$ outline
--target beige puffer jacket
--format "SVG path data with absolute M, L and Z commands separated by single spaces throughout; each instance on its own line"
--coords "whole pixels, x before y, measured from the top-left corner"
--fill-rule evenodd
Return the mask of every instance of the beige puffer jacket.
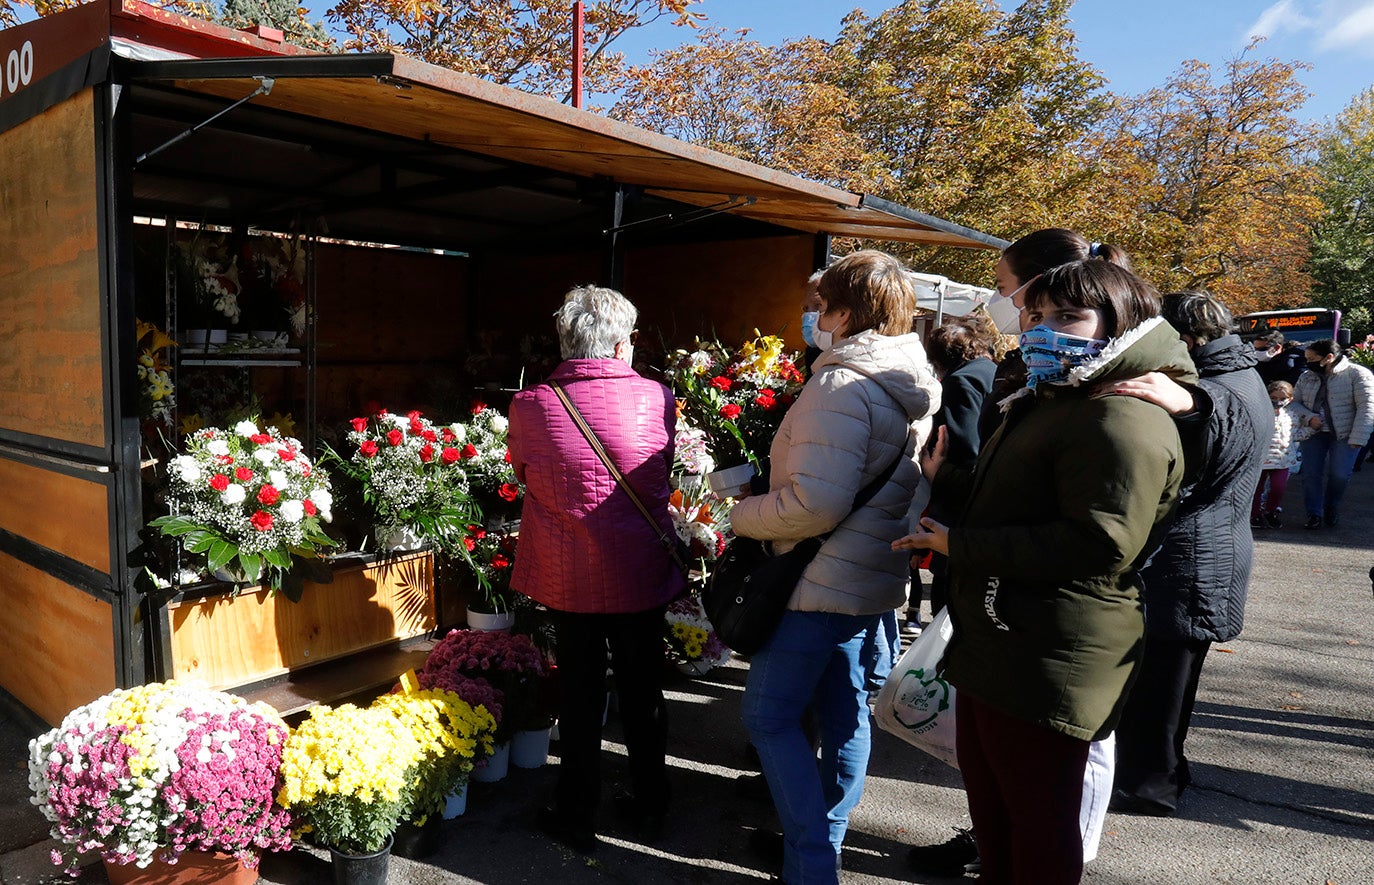
M 909 555 L 891 550 L 890 542 L 907 533 L 906 513 L 921 480 L 916 454 L 930 430 L 931 416 L 940 407 L 940 389 L 918 335 L 883 336 L 871 331 L 840 341 L 816 358 L 812 377 L 784 419 L 770 449 L 770 492 L 741 500 L 730 513 L 733 531 L 740 536 L 775 541 L 774 552 L 783 553 L 800 540 L 835 530 L 805 572 L 789 604 L 790 609 L 872 615 L 895 608 L 905 600 Z M 902 460 L 888 482 L 866 505 L 847 518 L 857 494 L 900 456 Z
M 1328 378 L 1328 398 L 1332 413 L 1329 418 L 1332 431 L 1337 439 L 1353 446 L 1363 446 L 1374 431 L 1374 374 L 1364 367 L 1350 361 L 1348 357 L 1342 356 L 1331 368 Z M 1310 369 L 1303 372 L 1295 386 L 1294 403 L 1302 407 L 1297 412 L 1301 419 L 1305 420 L 1319 413 L 1321 405 L 1318 401 L 1322 377 Z

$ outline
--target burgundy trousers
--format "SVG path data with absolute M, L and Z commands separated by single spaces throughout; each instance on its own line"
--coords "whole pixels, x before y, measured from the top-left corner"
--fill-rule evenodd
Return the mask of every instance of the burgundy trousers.
M 1090 742 L 1070 737 L 1005 713 L 968 694 L 959 693 L 956 705 L 956 749 L 968 796 L 969 808 L 981 862 L 980 885 L 1076 885 L 1081 879 L 1083 864 L 1080 812 Z

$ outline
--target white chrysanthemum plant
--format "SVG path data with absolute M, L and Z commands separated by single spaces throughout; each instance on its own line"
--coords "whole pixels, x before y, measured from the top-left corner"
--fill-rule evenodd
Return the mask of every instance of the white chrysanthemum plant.
M 298 600 L 306 573 L 315 580 L 325 579 L 325 570 L 304 568 L 337 543 L 323 531 L 322 524 L 331 520 L 333 502 L 328 475 L 306 457 L 298 440 L 281 435 L 275 426 L 260 429 L 255 421 L 244 420 L 229 430 L 211 427 L 187 435 L 184 453 L 174 458 L 169 467 L 171 513 L 150 522 L 165 536 L 179 539 L 187 553 L 208 570 L 228 573 L 237 584 L 264 582 Z

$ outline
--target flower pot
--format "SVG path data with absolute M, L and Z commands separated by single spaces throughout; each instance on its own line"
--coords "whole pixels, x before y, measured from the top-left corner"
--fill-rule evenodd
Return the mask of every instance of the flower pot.
M 699 677 L 707 674 L 714 669 L 713 665 L 706 661 L 698 659 L 699 660 L 681 661 L 676 662 L 676 669 L 685 676 L 692 677 Z
M 417 825 L 409 821 L 402 821 L 393 837 L 392 853 L 397 856 L 413 859 L 418 859 L 431 856 L 439 850 L 442 841 L 441 816 L 431 814 L 423 825 Z
M 454 792 L 447 795 L 442 819 L 449 820 L 461 816 L 465 813 L 467 805 L 468 787 L 466 782 Z
M 514 624 L 515 616 L 513 611 L 491 613 L 476 611 L 469 607 L 466 612 L 466 622 L 471 629 L 483 631 L 497 631 L 504 632 L 510 630 Z
M 215 852 L 188 851 L 182 853 L 174 865 L 156 858 L 148 867 L 141 868 L 134 864 L 116 864 L 104 861 L 107 878 L 112 885 L 216 885 L 251 885 L 259 880 L 258 869 L 248 869 L 236 856 Z
M 180 336 L 183 344 L 188 346 L 201 347 L 205 346 L 208 342 L 209 330 L 204 328 L 184 329 Z
M 510 761 L 516 768 L 531 769 L 542 767 L 547 760 L 551 736 L 551 728 L 518 730 L 511 741 Z
M 495 747 L 492 756 L 481 762 L 474 768 L 469 778 L 473 781 L 488 783 L 499 782 L 507 776 L 509 770 L 511 745 L 508 741 Z
M 409 552 L 419 550 L 424 544 L 424 538 L 408 525 L 393 528 L 378 536 L 378 545 L 381 550 L 394 553 L 401 552 Z
M 713 472 L 706 475 L 706 480 L 710 488 L 718 495 L 724 497 L 730 497 L 746 493 L 750 486 L 750 481 L 755 474 L 755 469 L 753 465 L 747 463 L 742 465 Z
M 228 340 L 228 329 L 209 329 L 207 342 L 212 345 L 225 344 Z
M 357 855 L 341 852 L 331 846 L 330 851 L 335 885 L 386 885 L 392 840 L 390 836 L 380 850 L 369 854 Z

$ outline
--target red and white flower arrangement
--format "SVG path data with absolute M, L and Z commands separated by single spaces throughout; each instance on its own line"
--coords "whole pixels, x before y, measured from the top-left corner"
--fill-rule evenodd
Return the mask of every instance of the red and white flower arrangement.
M 67 848 L 51 855 L 72 876 L 80 875 L 79 855 L 95 850 L 109 863 L 146 867 L 157 858 L 172 862 L 186 850 L 235 854 L 247 866 L 256 868 L 261 852 L 289 850 L 291 821 L 287 811 L 275 804 L 288 729 L 272 708 L 225 693 L 172 681 L 117 690 L 69 713 L 60 725 L 30 742 L 29 777 L 33 803 L 53 825 L 51 835 Z
M 361 485 L 362 495 L 379 536 L 397 529 L 407 529 L 447 550 L 457 550 L 467 526 L 479 517 L 471 497 L 468 467 L 480 455 L 476 447 L 467 441 L 467 428 L 461 422 L 439 427 L 416 410 L 400 416 L 383 409 L 370 416 L 353 418 L 347 438 L 351 450 L 346 457 L 331 451 L 330 459 Z
M 479 401 L 472 404 L 471 416 L 465 425 L 465 445 L 471 446 L 475 453 L 464 465 L 469 477 L 471 491 L 484 513 L 489 516 L 496 513 L 517 513 L 524 494 L 523 488 L 517 480 L 511 462 L 507 441 L 509 420 L 497 410 Z
M 336 543 L 325 534 L 321 523 L 331 521 L 333 500 L 328 475 L 310 462 L 298 440 L 280 434 L 275 427 L 259 428 L 255 421 L 244 420 L 231 429 L 204 428 L 187 435 L 184 453 L 172 459 L 169 469 L 171 514 L 150 522 L 166 536 L 180 538 L 188 552 L 202 557 L 210 570 L 224 569 L 240 572 L 243 580 L 254 584 L 264 577 L 278 590 L 294 567 L 293 558 L 310 559 Z
M 517 549 L 517 536 L 504 528 L 486 529 L 479 525 L 468 525 L 463 542 L 466 561 L 477 580 L 481 603 L 479 609 L 491 613 L 509 611 L 511 603 L 509 590 Z

